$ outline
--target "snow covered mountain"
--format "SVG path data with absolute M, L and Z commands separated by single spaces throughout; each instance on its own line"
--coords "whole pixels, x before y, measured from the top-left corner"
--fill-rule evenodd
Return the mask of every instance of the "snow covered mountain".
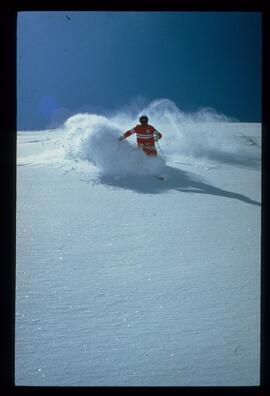
M 108 117 L 80 113 L 67 120 L 64 126 L 56 130 L 18 132 L 17 143 L 16 349 L 15 370 L 16 385 L 59 386 L 217 386 L 258 385 L 260 381 L 260 274 L 261 170 L 260 165 L 261 125 L 231 122 L 209 110 L 186 116 L 171 103 L 156 101 L 147 110 L 150 123 L 164 134 L 159 146 L 160 157 L 156 160 L 147 159 L 136 149 L 134 137 L 119 144 L 117 136 L 137 124 L 137 118 L 123 113 Z M 160 181 L 152 175 L 165 174 L 166 180 Z

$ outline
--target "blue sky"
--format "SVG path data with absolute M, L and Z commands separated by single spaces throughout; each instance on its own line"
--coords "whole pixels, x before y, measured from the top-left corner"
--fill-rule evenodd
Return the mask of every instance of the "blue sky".
M 72 114 L 83 111 L 93 112 L 101 114 L 148 104 L 152 100 L 160 98 L 169 98 L 183 111 L 195 111 L 202 107 L 213 107 L 216 111 L 244 122 L 261 122 L 261 14 L 253 12 L 74 12 L 18 12 L 17 49 L 17 125 L 19 130 L 31 130 L 44 129 L 52 125 L 56 125 Z

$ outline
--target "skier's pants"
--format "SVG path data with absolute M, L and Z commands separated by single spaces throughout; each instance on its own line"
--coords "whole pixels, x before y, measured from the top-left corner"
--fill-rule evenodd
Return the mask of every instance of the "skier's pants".
M 148 156 L 152 157 L 156 157 L 157 156 L 157 152 L 155 146 L 145 146 L 147 145 L 138 144 L 138 148 L 142 149 L 144 153 Z

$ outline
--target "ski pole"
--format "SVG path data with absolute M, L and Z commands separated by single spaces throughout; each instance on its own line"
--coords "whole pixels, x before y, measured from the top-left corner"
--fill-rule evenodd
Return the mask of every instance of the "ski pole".
M 119 138 L 118 141 L 118 152 L 120 149 L 120 147 L 122 139 Z
M 158 142 L 159 141 L 156 142 L 163 157 L 165 158 L 165 155 Z

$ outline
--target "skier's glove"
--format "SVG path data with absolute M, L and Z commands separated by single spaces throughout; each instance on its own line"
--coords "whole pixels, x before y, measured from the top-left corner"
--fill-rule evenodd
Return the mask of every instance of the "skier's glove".
M 121 136 L 119 137 L 119 141 L 121 141 L 125 139 L 123 138 L 125 137 Z
M 154 141 L 157 142 L 161 137 L 162 136 L 158 133 L 156 133 L 154 137 Z

